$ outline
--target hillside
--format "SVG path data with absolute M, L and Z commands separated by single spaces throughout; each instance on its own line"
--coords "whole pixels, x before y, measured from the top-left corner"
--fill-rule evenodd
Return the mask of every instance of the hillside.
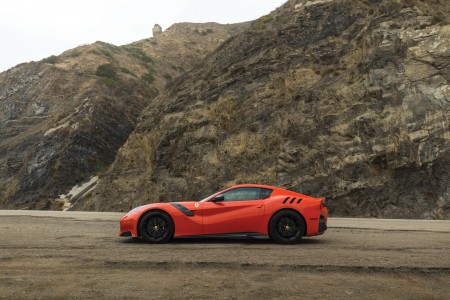
M 353 216 L 439 219 L 450 217 L 450 134 L 449 130 L 450 86 L 450 29 L 449 20 L 450 2 L 443 0 L 426 1 L 363 0 L 359 1 L 343 0 L 292 0 L 272 13 L 253 22 L 249 28 L 225 42 L 198 66 L 169 84 L 163 93 L 148 106 L 140 117 L 137 127 L 119 151 L 113 164 L 101 178 L 91 197 L 77 205 L 76 209 L 124 211 L 147 202 L 199 199 L 219 189 L 236 183 L 253 182 L 277 185 L 309 194 L 328 197 L 332 216 Z
M 73 186 L 88 181 L 93 176 L 105 171 L 112 162 L 118 149 L 126 140 L 135 127 L 137 118 L 144 107 L 150 104 L 167 83 L 180 74 L 191 69 L 225 40 L 246 26 L 245 24 L 223 25 L 213 23 L 201 24 L 184 23 L 175 25 L 151 38 L 120 47 L 101 42 L 79 47 L 37 62 L 22 64 L 0 74 L 0 208 L 26 208 L 30 209 L 57 208 L 65 203 L 53 201 L 71 190 Z

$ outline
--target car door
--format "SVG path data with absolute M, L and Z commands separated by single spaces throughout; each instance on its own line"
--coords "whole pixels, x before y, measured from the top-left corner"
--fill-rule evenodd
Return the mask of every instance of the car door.
M 264 214 L 264 204 L 260 197 L 260 188 L 254 187 L 242 187 L 229 190 L 223 193 L 223 200 L 217 201 L 213 199 L 203 203 L 202 211 L 203 217 L 203 234 L 216 234 L 256 232 Z

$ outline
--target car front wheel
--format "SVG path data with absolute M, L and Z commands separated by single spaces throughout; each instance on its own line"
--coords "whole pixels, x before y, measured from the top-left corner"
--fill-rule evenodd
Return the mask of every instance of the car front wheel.
M 269 233 L 271 238 L 280 243 L 287 244 L 293 244 L 298 242 L 302 237 L 305 233 L 305 226 L 303 218 L 296 212 L 288 210 L 277 212 L 272 218 L 269 224 Z
M 144 241 L 151 243 L 164 243 L 168 241 L 173 237 L 174 229 L 174 225 L 173 221 L 169 215 L 163 212 L 157 211 L 147 213 L 140 222 L 139 227 L 139 231 Z

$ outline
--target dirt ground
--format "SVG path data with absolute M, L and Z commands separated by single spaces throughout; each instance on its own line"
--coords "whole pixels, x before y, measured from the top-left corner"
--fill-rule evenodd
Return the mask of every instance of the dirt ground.
M 18 211 L 0 211 L 0 299 L 133 299 L 137 298 L 156 299 L 276 299 L 281 298 L 304 299 L 389 299 L 450 299 L 450 221 L 355 219 L 330 219 L 328 231 L 322 236 L 304 239 L 297 245 L 278 245 L 269 240 L 252 240 L 180 239 L 164 245 L 150 245 L 128 238 L 118 238 L 118 222 L 122 214 L 111 213 Z

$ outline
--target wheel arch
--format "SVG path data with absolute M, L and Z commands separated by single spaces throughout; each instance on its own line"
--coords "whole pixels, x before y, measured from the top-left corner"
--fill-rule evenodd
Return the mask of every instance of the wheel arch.
M 290 208 L 284 208 L 276 211 L 272 214 L 267 224 L 267 228 L 268 232 L 270 238 L 272 238 L 270 235 L 270 225 L 273 218 L 277 213 L 285 211 L 291 211 L 299 215 L 301 218 L 303 222 L 304 226 L 304 230 L 305 230 L 304 234 L 306 237 L 307 229 L 307 224 L 305 219 L 301 212 L 300 212 L 297 210 Z
M 136 230 L 138 237 L 141 237 L 140 228 L 140 224 L 143 218 L 148 214 L 152 212 L 160 212 L 166 214 L 172 221 L 174 228 L 174 233 L 175 231 L 175 223 L 173 218 L 168 212 L 164 210 L 159 208 L 154 208 L 156 209 L 150 209 L 146 211 L 140 216 L 136 225 Z

